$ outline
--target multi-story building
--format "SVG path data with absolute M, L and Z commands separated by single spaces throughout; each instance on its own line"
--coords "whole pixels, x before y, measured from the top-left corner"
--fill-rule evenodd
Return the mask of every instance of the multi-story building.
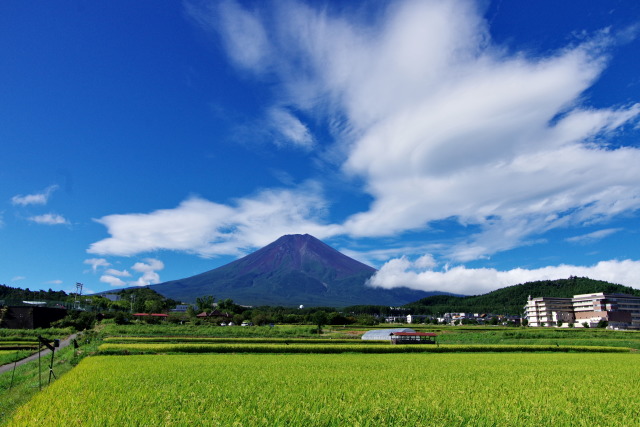
M 607 321 L 610 327 L 618 329 L 640 329 L 640 297 L 624 294 L 595 293 L 593 294 L 574 295 L 573 300 L 576 323 L 582 325 L 586 322 L 590 326 L 595 326 L 602 320 Z
M 565 298 L 543 297 L 533 298 L 529 297 L 525 310 L 525 316 L 528 320 L 529 326 L 556 326 L 560 320 L 564 323 L 573 323 L 574 318 L 572 298 Z
M 559 321 L 565 326 L 573 324 L 577 327 L 583 327 L 587 325 L 591 327 L 597 326 L 599 322 L 606 321 L 609 327 L 615 329 L 640 329 L 640 297 L 624 294 L 594 293 L 588 294 L 576 295 L 572 298 L 551 298 L 547 297 L 529 298 L 525 307 L 526 316 L 530 326 L 557 326 Z

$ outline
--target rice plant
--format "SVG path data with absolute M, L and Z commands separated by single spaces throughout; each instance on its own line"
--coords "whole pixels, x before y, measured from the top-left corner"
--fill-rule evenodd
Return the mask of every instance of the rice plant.
M 124 357 L 100 356 L 84 359 L 76 368 L 19 409 L 8 425 L 15 426 L 50 425 L 213 425 L 263 426 L 286 425 L 329 426 L 358 425 L 362 426 L 491 425 L 638 425 L 640 418 L 639 375 L 640 359 L 637 354 L 519 353 L 427 354 L 234 354 L 135 356 Z

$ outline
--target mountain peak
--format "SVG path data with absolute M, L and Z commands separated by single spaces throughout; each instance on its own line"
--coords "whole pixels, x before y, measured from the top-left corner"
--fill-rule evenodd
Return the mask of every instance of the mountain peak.
M 350 305 L 365 304 L 400 305 L 426 297 L 429 293 L 402 288 L 389 290 L 366 286 L 367 280 L 375 273 L 375 269 L 345 255 L 309 234 L 292 234 L 283 236 L 264 247 L 242 258 L 210 271 L 191 277 L 150 286 L 156 291 L 168 297 L 188 302 L 201 295 L 214 295 L 219 298 L 230 298 L 240 304 L 253 305 L 271 305 L 294 306 L 301 304 L 312 306 L 324 305 L 337 307 Z

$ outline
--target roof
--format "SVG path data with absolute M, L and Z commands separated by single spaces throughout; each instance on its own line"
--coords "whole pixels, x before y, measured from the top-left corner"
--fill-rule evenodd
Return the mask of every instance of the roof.
M 391 335 L 396 333 L 403 332 L 415 332 L 415 330 L 408 328 L 392 328 L 388 329 L 376 330 L 371 330 L 362 335 L 362 340 L 389 340 Z
M 425 336 L 434 337 L 438 335 L 434 333 L 416 332 L 395 332 L 397 333 L 393 333 L 390 335 L 397 336 Z
M 167 314 L 155 313 L 150 314 L 146 313 L 134 313 L 133 316 L 151 316 L 164 317 L 168 317 L 168 315 Z

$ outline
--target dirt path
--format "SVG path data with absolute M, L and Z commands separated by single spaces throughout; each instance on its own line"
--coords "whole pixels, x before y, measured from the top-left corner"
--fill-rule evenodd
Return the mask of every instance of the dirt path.
M 18 366 L 29 362 L 38 359 L 38 352 L 32 355 L 18 361 L 15 365 Z M 60 349 L 65 347 L 69 345 L 77 336 L 77 334 L 73 334 L 68 337 L 60 341 Z M 9 371 L 13 370 L 14 366 L 13 362 L 11 363 L 0 366 L 0 374 Z M 48 349 L 40 351 L 40 357 L 44 358 L 45 356 L 50 354 L 52 352 Z

